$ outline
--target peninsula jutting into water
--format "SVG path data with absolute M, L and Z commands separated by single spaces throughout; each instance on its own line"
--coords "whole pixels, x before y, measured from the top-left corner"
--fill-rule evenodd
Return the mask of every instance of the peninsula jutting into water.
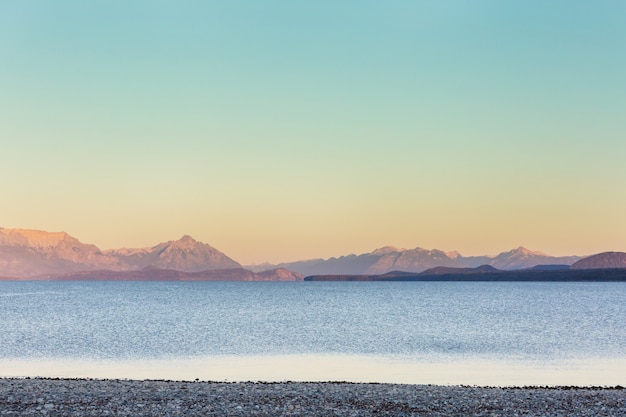
M 392 272 L 380 275 L 317 275 L 304 277 L 304 281 L 463 281 L 468 282 L 475 281 L 490 281 L 551 282 L 566 282 L 570 281 L 577 282 L 586 281 L 591 282 L 616 281 L 626 281 L 626 268 L 596 269 L 571 269 L 567 267 L 558 268 L 540 267 L 522 270 L 507 271 L 497 270 L 488 266 L 471 269 L 437 268 L 418 274 L 403 272 Z

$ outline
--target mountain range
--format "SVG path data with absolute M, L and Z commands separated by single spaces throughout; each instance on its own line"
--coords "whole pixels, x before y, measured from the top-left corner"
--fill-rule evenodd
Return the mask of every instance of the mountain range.
M 400 249 L 389 246 L 359 255 L 350 255 L 326 259 L 316 259 L 271 265 L 267 264 L 246 267 L 258 271 L 274 268 L 283 268 L 295 271 L 305 275 L 341 274 L 366 275 L 383 274 L 393 271 L 401 271 L 417 273 L 436 267 L 465 268 L 475 268 L 482 265 L 488 265 L 501 270 L 510 270 L 531 268 L 540 265 L 570 265 L 583 258 L 576 256 L 554 257 L 541 252 L 534 252 L 522 247 L 501 253 L 496 256 L 463 256 L 457 252 L 446 252 L 439 250 L 429 250 L 420 248 L 410 249 Z
M 444 273 L 455 268 L 491 267 L 500 270 L 517 270 L 533 268 L 545 269 L 579 269 L 602 268 L 626 268 L 626 254 L 619 252 L 608 252 L 583 259 L 578 256 L 554 257 L 541 252 L 535 252 L 521 247 L 493 256 L 463 256 L 457 252 L 448 252 L 418 248 L 412 249 L 401 249 L 390 246 L 380 248 L 368 253 L 321 259 L 316 259 L 277 264 L 264 264 L 244 267 L 239 263 L 208 244 L 200 242 L 187 235 L 178 240 L 160 243 L 151 247 L 130 249 L 126 248 L 102 251 L 94 245 L 84 243 L 64 232 L 49 232 L 33 230 L 0 228 L 0 277 L 9 277 L 21 279 L 94 279 L 129 280 L 163 279 L 174 280 L 243 280 L 265 281 L 272 280 L 302 280 L 305 275 L 377 275 L 400 271 L 408 273 L 421 273 L 428 270 L 434 273 Z
M 180 240 L 164 242 L 152 247 L 133 249 L 119 249 L 102 251 L 94 245 L 85 244 L 64 232 L 49 232 L 21 229 L 8 229 L 0 228 L 0 276 L 5 277 L 37 279 L 98 279 L 121 280 L 126 279 L 139 280 L 154 279 L 183 280 L 221 280 L 268 281 L 301 280 L 303 276 L 295 272 L 279 268 L 274 268 L 258 273 L 244 269 L 240 264 L 218 250 L 205 243 L 199 242 L 189 236 L 183 236 Z

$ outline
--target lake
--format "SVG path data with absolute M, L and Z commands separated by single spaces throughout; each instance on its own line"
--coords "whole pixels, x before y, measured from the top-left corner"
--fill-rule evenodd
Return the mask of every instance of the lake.
M 328 380 L 378 382 L 498 385 L 609 385 L 626 384 L 626 283 L 412 282 L 78 282 L 0 281 L 0 376 L 37 376 L 224 380 Z

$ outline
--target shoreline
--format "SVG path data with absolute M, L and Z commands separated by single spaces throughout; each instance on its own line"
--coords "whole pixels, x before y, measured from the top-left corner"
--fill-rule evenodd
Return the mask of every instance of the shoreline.
M 568 416 L 626 416 L 626 389 L 621 386 L 606 387 L 594 386 L 522 386 L 500 387 L 421 385 L 376 383 L 330 382 L 230 382 L 160 380 L 32 378 L 0 378 L 0 416 L 40 415 L 57 416 L 135 415 L 140 416 L 162 415 L 175 416 L 298 416 L 414 416 L 481 415 Z
M 626 359 L 608 358 L 591 358 L 584 360 L 570 360 L 534 362 L 530 360 L 515 360 L 472 358 L 427 358 L 366 356 L 360 355 L 291 354 L 287 355 L 246 356 L 230 355 L 201 356 L 189 358 L 135 359 L 100 360 L 90 359 L 56 359 L 52 358 L 26 359 L 0 359 L 0 376 L 12 378 L 36 377 L 45 378 L 71 378 L 195 381 L 283 381 L 314 382 L 341 381 L 359 383 L 419 384 L 474 386 L 607 386 L 626 385 Z

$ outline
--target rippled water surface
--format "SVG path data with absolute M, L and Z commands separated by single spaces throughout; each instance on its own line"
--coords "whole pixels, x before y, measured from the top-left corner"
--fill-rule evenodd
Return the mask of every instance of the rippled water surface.
M 451 283 L 421 282 L 375 283 L 358 282 L 250 283 L 213 282 L 0 282 L 0 375 L 99 376 L 228 379 L 333 379 L 437 383 L 506 383 L 525 373 L 547 384 L 554 375 L 562 377 L 554 383 L 620 383 L 626 373 L 626 286 L 622 283 Z M 446 379 L 436 379 L 447 372 Z

